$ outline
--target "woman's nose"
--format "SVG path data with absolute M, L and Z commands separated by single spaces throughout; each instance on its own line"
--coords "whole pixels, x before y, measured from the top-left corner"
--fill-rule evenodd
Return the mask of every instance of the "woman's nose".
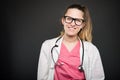
M 76 25 L 74 19 L 71 23 L 72 26 Z

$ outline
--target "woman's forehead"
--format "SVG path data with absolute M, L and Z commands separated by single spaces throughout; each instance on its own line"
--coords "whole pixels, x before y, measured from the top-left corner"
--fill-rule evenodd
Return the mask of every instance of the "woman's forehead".
M 84 14 L 83 11 L 80 10 L 75 8 L 71 8 L 69 9 L 68 9 L 65 15 L 68 16 L 70 16 L 76 18 L 82 18 Z

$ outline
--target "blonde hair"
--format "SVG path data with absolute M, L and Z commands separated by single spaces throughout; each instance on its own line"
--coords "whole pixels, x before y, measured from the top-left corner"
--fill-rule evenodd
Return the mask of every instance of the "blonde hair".
M 75 8 L 82 11 L 84 13 L 84 17 L 83 15 L 85 22 L 84 21 L 85 25 L 81 30 L 80 30 L 78 34 L 79 38 L 85 41 L 93 42 L 92 41 L 92 24 L 89 11 L 87 7 L 86 6 L 82 6 L 78 4 L 74 4 L 70 6 L 66 9 L 66 10 L 64 14 L 66 13 L 68 9 Z M 64 34 L 64 29 L 63 31 L 62 29 L 60 37 L 61 36 L 65 35 Z

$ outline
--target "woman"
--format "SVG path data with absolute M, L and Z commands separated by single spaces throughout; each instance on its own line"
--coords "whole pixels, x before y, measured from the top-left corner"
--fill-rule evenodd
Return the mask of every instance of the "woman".
M 86 80 L 104 80 L 104 73 L 102 64 L 99 52 L 95 45 L 94 45 L 91 43 L 92 39 L 92 26 L 90 17 L 88 9 L 84 6 L 82 6 L 78 4 L 73 4 L 68 7 L 65 12 L 64 15 L 61 20 L 64 29 L 63 30 L 61 33 L 60 37 L 44 41 L 41 48 L 39 61 L 38 66 L 38 75 L 37 79 L 40 80 Z

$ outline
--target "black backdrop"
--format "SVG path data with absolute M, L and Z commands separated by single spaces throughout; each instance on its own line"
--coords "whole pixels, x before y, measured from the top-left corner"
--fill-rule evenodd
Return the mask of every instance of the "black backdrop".
M 62 30 L 62 27 L 60 23 L 60 19 L 66 6 L 67 6 L 73 3 L 78 3 L 82 4 L 87 5 L 90 11 L 93 23 L 93 43 L 97 46 L 100 51 L 100 53 L 102 60 L 106 77 L 106 80 L 119 80 L 119 67 L 120 69 L 119 58 L 120 54 L 119 47 L 119 26 L 120 28 L 119 19 L 118 1 L 114 0 L 38 0 L 40 1 L 34 0 L 10 0 L 8 1 L 3 1 L 1 4 L 1 23 L 0 30 L 1 35 L 0 42 L 0 50 L 1 48 L 0 55 L 0 63 L 1 61 L 0 70 L 0 76 L 1 80 L 36 80 L 37 74 L 37 65 L 39 56 L 39 52 L 41 45 L 44 40 L 52 38 L 58 36 L 60 31 Z

